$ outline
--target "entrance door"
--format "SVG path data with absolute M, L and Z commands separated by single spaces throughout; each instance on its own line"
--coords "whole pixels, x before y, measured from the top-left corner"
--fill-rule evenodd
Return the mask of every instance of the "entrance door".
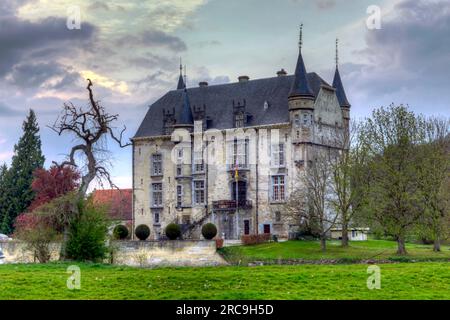
M 264 234 L 270 234 L 271 232 L 270 224 L 264 224 Z
M 248 220 L 244 220 L 244 233 L 245 235 L 249 235 L 250 233 L 250 221 Z
M 238 200 L 239 202 L 244 201 L 247 199 L 247 183 L 244 181 L 238 181 L 238 188 L 237 192 L 238 198 L 237 200 L 236 193 L 236 182 L 233 182 L 232 186 L 233 190 L 232 191 L 233 199 L 234 201 Z

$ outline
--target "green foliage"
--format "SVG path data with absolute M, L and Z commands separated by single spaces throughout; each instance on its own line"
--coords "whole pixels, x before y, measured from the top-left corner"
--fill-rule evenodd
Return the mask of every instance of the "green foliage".
M 175 240 L 181 236 L 181 229 L 179 225 L 174 223 L 172 223 L 166 226 L 165 232 L 166 236 L 171 240 Z
M 420 201 L 419 182 L 417 172 L 421 162 L 417 155 L 416 146 L 424 142 L 425 132 L 425 118 L 417 116 L 405 106 L 397 106 L 391 105 L 388 109 L 382 108 L 374 110 L 372 117 L 363 126 L 359 138 L 367 151 L 368 157 L 366 168 L 368 172 L 365 190 L 367 198 L 366 209 L 370 220 L 375 224 L 374 228 L 379 227 L 388 235 L 392 235 L 398 241 L 398 253 L 405 253 L 404 242 L 423 212 Z
M 211 223 L 208 223 L 203 226 L 201 231 L 203 236 L 205 239 L 210 240 L 214 238 L 217 234 L 217 229 L 215 225 Z
M 105 258 L 108 251 L 106 244 L 108 227 L 106 220 L 106 213 L 102 210 L 94 206 L 91 202 L 81 201 L 79 205 L 79 214 L 70 222 L 69 229 L 69 236 L 66 245 L 66 254 L 67 258 L 79 261 L 101 261 Z
M 127 238 L 129 233 L 128 229 L 126 226 L 122 225 L 118 225 L 114 228 L 113 233 L 113 235 L 115 239 L 118 239 L 122 240 Z
M 140 240 L 145 241 L 150 235 L 150 228 L 146 225 L 142 224 L 142 225 L 137 226 L 135 230 L 135 234 Z
M 6 172 L 2 169 L 3 174 L 2 185 L 0 188 L 2 204 L 0 208 L 0 232 L 8 234 L 12 233 L 15 218 L 21 213 L 25 212 L 28 207 L 34 199 L 34 193 L 31 187 L 33 179 L 33 172 L 37 169 L 43 166 L 45 159 L 41 150 L 41 142 L 39 134 L 39 129 L 34 111 L 30 110 L 29 114 L 26 120 L 23 124 L 23 134 L 19 141 L 15 146 L 11 166 Z

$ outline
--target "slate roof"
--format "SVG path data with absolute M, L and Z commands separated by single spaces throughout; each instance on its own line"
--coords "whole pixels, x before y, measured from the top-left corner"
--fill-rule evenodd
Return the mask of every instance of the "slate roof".
M 295 78 L 293 83 L 291 89 L 289 96 L 292 97 L 296 96 L 309 97 L 314 98 L 314 95 L 309 83 L 306 70 L 301 51 L 299 53 L 295 71 Z
M 295 79 L 295 75 L 285 76 L 253 80 L 241 82 L 203 87 L 188 88 L 187 92 L 192 110 L 195 118 L 195 109 L 205 107 L 205 117 L 211 121 L 208 128 L 225 129 L 234 127 L 233 100 L 237 104 L 245 104 L 245 112 L 251 115 L 246 126 L 262 125 L 289 122 L 288 98 Z M 164 135 L 163 126 L 163 112 L 175 110 L 175 115 L 180 115 L 184 104 L 183 99 L 184 89 L 170 91 L 151 105 L 134 138 Z M 315 73 L 308 73 L 307 78 L 314 97 L 316 97 L 322 85 L 332 87 Z M 264 110 L 264 104 L 267 100 L 269 107 Z
M 192 109 L 190 105 L 189 96 L 187 92 L 187 89 L 184 89 L 182 95 L 182 101 L 181 112 L 175 114 L 176 124 L 179 125 L 193 125 L 194 123 L 193 115 L 192 113 Z
M 179 90 L 185 88 L 185 84 L 182 76 L 181 73 L 180 74 L 177 86 L 177 90 Z
M 342 82 L 338 68 L 336 68 L 336 70 L 333 82 L 333 87 L 336 88 L 336 93 L 339 103 L 341 107 L 349 107 L 351 106 L 346 96 L 346 95 Z

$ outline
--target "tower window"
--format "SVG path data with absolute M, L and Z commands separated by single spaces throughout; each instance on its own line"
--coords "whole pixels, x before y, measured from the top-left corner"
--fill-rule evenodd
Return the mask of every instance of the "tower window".
M 153 207 L 162 207 L 163 203 L 162 200 L 163 196 L 162 189 L 162 183 L 153 183 L 152 186 L 152 201 Z
M 303 125 L 308 126 L 309 124 L 309 119 L 308 114 L 303 114 Z
M 154 224 L 159 224 L 160 222 L 160 213 L 161 212 L 157 211 L 155 212 L 154 213 Z
M 285 163 L 285 146 L 282 142 L 281 144 L 276 144 L 272 146 L 272 166 L 277 167 L 284 167 Z
M 202 151 L 195 151 L 194 154 L 194 167 L 193 165 L 194 172 L 203 172 L 204 170 L 203 154 Z
M 197 205 L 204 204 L 205 202 L 205 184 L 204 180 L 197 180 L 193 182 L 194 186 L 194 203 Z
M 280 211 L 276 211 L 275 214 L 275 221 L 277 222 L 281 222 L 281 213 Z
M 299 128 L 300 126 L 300 118 L 299 114 L 296 114 L 294 117 L 294 124 L 296 128 Z
M 271 200 L 275 202 L 281 202 L 285 200 L 285 177 L 286 176 L 282 175 L 271 176 L 272 187 L 271 194 L 272 198 Z
M 162 175 L 162 155 L 160 154 L 153 154 L 152 157 L 152 174 L 153 176 L 157 176 Z
M 183 203 L 183 186 L 179 185 L 177 187 L 177 207 L 182 207 Z

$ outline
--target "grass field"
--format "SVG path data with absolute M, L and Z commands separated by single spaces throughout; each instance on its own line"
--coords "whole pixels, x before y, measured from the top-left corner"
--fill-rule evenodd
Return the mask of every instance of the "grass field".
M 346 265 L 305 265 L 295 266 L 231 267 L 143 269 L 92 264 L 77 264 L 81 269 L 81 290 L 70 290 L 65 286 L 68 276 L 66 272 L 67 264 L 0 265 L 0 299 L 450 299 L 450 269 L 448 263 L 400 263 L 380 265 L 381 271 L 381 290 L 369 290 L 366 284 L 368 276 L 367 265 L 360 264 Z
M 221 253 L 228 261 L 236 263 L 244 263 L 254 261 L 271 261 L 276 262 L 279 260 L 335 260 L 341 263 L 357 262 L 363 260 L 387 260 L 403 262 L 412 261 L 450 261 L 450 246 L 442 246 L 441 251 L 437 253 L 432 251 L 432 245 L 408 244 L 406 246 L 408 254 L 405 256 L 399 256 L 396 254 L 397 246 L 396 242 L 380 240 L 368 240 L 370 241 L 351 242 L 349 248 L 342 248 L 340 241 L 331 241 L 327 242 L 327 250 L 324 254 L 320 249 L 320 242 L 312 241 L 290 241 L 277 243 L 275 242 L 257 245 L 226 247 L 221 249 Z

